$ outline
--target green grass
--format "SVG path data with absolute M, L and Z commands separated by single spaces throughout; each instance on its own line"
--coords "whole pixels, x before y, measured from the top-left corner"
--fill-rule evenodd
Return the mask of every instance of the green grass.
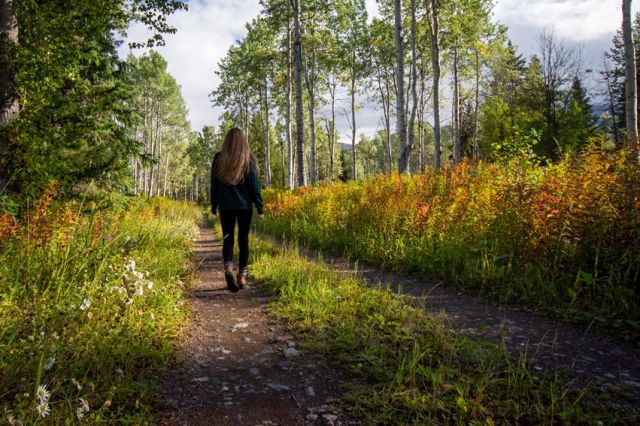
M 190 255 L 200 210 L 191 205 L 160 199 L 145 200 L 117 197 L 117 203 L 71 202 L 36 205 L 18 233 L 0 242 L 0 424 L 15 418 L 25 424 L 74 424 L 80 422 L 77 411 L 81 398 L 90 405 L 82 421 L 116 423 L 147 423 L 151 404 L 149 372 L 168 356 L 171 342 L 185 324 L 186 314 L 182 284 L 189 279 L 192 268 Z M 47 417 L 38 416 L 35 390 L 43 384 L 51 395 L 47 402 L 50 413 Z
M 640 167 L 624 153 L 594 149 L 565 157 L 557 163 L 542 166 L 519 160 L 504 164 L 470 163 L 417 175 L 381 175 L 362 180 L 343 183 L 328 183 L 291 190 L 269 189 L 265 191 L 266 218 L 255 227 L 260 231 L 279 238 L 299 241 L 319 249 L 371 263 L 433 282 L 443 282 L 502 304 L 519 304 L 588 326 L 594 324 L 611 330 L 630 340 L 640 340 L 640 198 Z
M 274 295 L 269 311 L 303 337 L 307 348 L 323 353 L 335 361 L 335 365 L 348 370 L 354 378 L 353 389 L 347 397 L 355 414 L 373 424 L 634 424 L 640 420 L 625 410 L 612 410 L 609 404 L 614 397 L 592 389 L 572 389 L 565 386 L 562 378 L 533 373 L 527 368 L 526 356 L 513 361 L 503 348 L 490 343 L 462 338 L 448 331 L 441 321 L 428 316 L 423 309 L 414 307 L 408 301 L 384 288 L 369 288 L 357 277 L 334 273 L 321 260 L 313 261 L 300 256 L 295 248 L 276 247 L 272 243 L 253 237 L 252 275 L 265 289 Z

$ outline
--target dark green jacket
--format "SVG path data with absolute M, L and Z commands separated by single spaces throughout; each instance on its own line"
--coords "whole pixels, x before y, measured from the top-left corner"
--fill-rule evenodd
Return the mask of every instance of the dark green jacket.
M 229 210 L 252 210 L 254 203 L 259 214 L 264 214 L 260 183 L 256 165 L 255 164 L 255 158 L 253 155 L 249 172 L 239 184 L 235 185 L 231 185 L 223 182 L 218 179 L 215 174 L 216 164 L 219 154 L 218 152 L 214 158 L 212 165 L 211 182 L 211 191 L 212 211 L 215 215 L 219 209 L 220 211 Z

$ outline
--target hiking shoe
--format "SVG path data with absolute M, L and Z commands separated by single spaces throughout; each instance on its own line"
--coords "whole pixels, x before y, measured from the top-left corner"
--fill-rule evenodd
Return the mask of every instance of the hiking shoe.
M 247 283 L 247 275 L 245 274 L 238 274 L 237 279 L 237 287 L 238 285 L 239 289 L 243 289 L 246 287 Z
M 225 278 L 227 285 L 228 290 L 233 293 L 238 292 L 241 287 L 238 286 L 234 278 L 233 273 L 226 270 L 225 271 Z

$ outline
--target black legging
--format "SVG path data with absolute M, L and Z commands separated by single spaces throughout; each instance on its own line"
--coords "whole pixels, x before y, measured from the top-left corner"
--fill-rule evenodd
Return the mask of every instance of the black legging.
M 239 267 L 239 272 L 247 267 L 249 255 L 249 234 L 253 210 L 224 210 L 220 212 L 220 219 L 223 236 L 223 258 L 225 265 L 233 262 L 234 233 L 236 220 L 238 224 Z

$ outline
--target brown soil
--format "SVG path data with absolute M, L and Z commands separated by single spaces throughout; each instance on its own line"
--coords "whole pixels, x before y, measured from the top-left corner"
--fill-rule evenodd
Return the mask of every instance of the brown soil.
M 171 365 L 159 372 L 156 378 L 158 409 L 154 415 L 155 423 L 163 425 L 288 425 L 321 424 L 327 425 L 351 423 L 340 412 L 337 400 L 342 394 L 340 373 L 321 358 L 297 346 L 296 338 L 270 319 L 266 313 L 267 298 L 258 288 L 250 287 L 233 294 L 227 290 L 223 273 L 220 241 L 212 238 L 212 230 L 202 228 L 196 244 L 196 255 L 199 265 L 196 279 L 190 293 L 191 323 Z

